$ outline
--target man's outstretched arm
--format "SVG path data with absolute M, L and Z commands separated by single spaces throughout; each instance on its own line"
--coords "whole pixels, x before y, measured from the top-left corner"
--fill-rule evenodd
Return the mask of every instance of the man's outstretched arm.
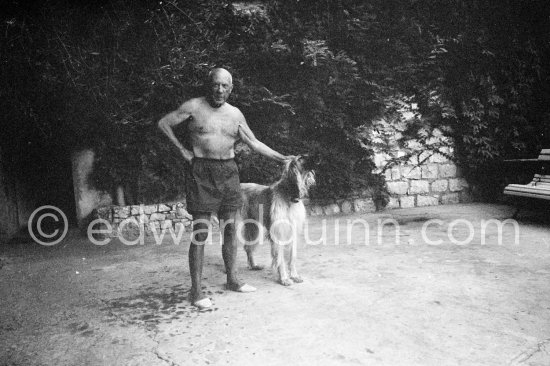
M 186 102 L 177 110 L 169 113 L 158 121 L 158 126 L 164 133 L 180 151 L 185 160 L 189 162 L 193 159 L 194 155 L 193 152 L 185 148 L 181 142 L 177 139 L 173 131 L 173 127 L 181 123 L 190 117 L 192 115 L 189 111 L 191 106 L 190 102 Z
M 285 156 L 274 150 L 266 145 L 262 142 L 257 139 L 244 119 L 239 123 L 239 136 L 243 142 L 244 142 L 253 150 L 269 158 L 282 162 L 290 158 L 290 156 Z

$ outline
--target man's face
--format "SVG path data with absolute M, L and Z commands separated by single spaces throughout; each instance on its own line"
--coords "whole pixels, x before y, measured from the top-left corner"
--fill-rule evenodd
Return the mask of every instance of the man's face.
M 211 81 L 211 95 L 212 105 L 215 107 L 220 107 L 226 102 L 230 95 L 232 90 L 232 84 L 229 76 L 221 73 L 217 73 L 212 76 Z

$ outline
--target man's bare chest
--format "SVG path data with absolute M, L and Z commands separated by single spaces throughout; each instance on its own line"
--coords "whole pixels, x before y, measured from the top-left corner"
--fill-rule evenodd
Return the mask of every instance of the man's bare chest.
M 227 116 L 211 116 L 207 117 L 201 116 L 196 117 L 192 116 L 189 121 L 188 127 L 191 134 L 198 135 L 213 135 L 231 137 L 236 137 L 238 134 L 238 122 L 235 120 Z

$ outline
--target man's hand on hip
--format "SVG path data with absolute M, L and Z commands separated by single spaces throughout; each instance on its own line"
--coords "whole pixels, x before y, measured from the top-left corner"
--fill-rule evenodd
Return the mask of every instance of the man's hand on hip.
M 182 147 L 182 148 L 179 149 L 184 159 L 189 163 L 191 163 L 192 159 L 194 158 L 194 154 L 192 153 L 188 150 Z

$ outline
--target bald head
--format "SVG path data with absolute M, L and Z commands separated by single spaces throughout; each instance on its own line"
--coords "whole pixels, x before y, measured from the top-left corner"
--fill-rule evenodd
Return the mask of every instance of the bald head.
M 211 82 L 217 77 L 223 78 L 228 80 L 230 85 L 232 85 L 232 77 L 231 73 L 227 70 L 223 68 L 213 68 L 209 73 L 209 82 Z
M 208 96 L 208 100 L 212 107 L 217 108 L 221 107 L 226 101 L 229 97 L 231 93 L 233 85 L 232 84 L 232 77 L 230 73 L 225 69 L 221 68 L 216 68 L 211 70 L 209 74 L 210 95 Z

